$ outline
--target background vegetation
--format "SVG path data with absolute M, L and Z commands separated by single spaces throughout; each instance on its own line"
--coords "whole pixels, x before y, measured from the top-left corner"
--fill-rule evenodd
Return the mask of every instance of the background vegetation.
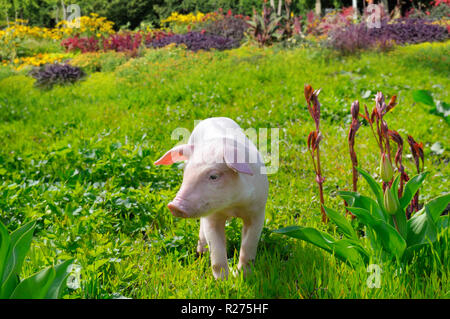
M 185 13 L 196 12 L 211 12 L 221 8 L 225 11 L 231 9 L 235 13 L 249 15 L 253 14 L 253 8 L 259 11 L 262 7 L 263 0 L 149 0 L 79 0 L 75 1 L 59 0 L 0 0 L 0 21 L 6 22 L 7 18 L 12 21 L 16 18 L 29 20 L 30 24 L 51 27 L 63 18 L 62 7 L 75 3 L 80 6 L 82 15 L 88 15 L 92 13 L 96 13 L 107 18 L 115 23 L 116 28 L 127 25 L 132 28 L 136 28 L 141 22 L 152 23 L 155 27 L 159 25 L 160 20 L 167 18 L 173 12 Z M 292 0 L 292 11 L 297 15 L 304 15 L 315 7 L 315 0 Z M 323 12 L 327 8 L 335 8 L 352 6 L 352 0 L 320 0 Z M 403 5 L 403 11 L 412 7 L 421 8 L 429 5 L 433 0 L 414 0 Z M 393 9 L 398 1 L 384 1 L 389 5 L 389 10 Z M 358 7 L 363 8 L 364 4 L 362 0 L 358 0 Z M 276 6 L 279 0 L 275 0 Z

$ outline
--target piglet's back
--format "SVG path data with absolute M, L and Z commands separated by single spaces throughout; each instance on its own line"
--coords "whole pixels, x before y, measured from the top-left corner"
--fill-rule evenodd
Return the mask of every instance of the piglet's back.
M 211 140 L 215 140 L 223 138 L 229 138 L 241 140 L 245 140 L 247 139 L 245 135 L 242 131 L 240 127 L 236 122 L 229 118 L 223 117 L 212 117 L 204 120 L 197 124 L 192 133 L 189 139 L 189 144 L 200 144 L 205 143 Z

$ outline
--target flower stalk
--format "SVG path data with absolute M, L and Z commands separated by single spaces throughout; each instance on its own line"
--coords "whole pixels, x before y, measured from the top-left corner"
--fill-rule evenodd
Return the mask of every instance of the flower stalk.
M 412 136 L 408 135 L 408 143 L 409 143 L 412 155 L 413 156 L 417 171 L 418 174 L 424 170 L 424 157 L 423 144 L 421 143 L 417 143 Z M 419 211 L 419 190 L 417 190 L 416 194 L 415 194 L 411 203 L 408 207 L 407 212 L 406 212 L 408 217 L 410 217 L 412 213 Z M 420 161 L 422 161 L 422 170 L 420 167 Z
M 315 90 L 309 85 L 305 85 L 304 89 L 304 93 L 308 106 L 308 110 L 315 123 L 315 130 L 311 132 L 308 137 L 308 149 L 310 153 L 316 175 L 315 181 L 317 182 L 319 188 L 319 192 L 321 207 L 322 221 L 326 223 L 328 219 L 327 218 L 324 208 L 323 183 L 325 179 L 324 178 L 321 173 L 320 153 L 320 149 L 319 144 L 323 137 L 320 131 L 320 104 L 318 100 L 318 96 L 321 90 Z
M 355 145 L 355 141 L 356 133 L 360 126 L 361 125 L 358 119 L 359 109 L 359 101 L 355 100 L 352 104 L 351 109 L 352 120 L 348 136 L 348 140 L 350 156 L 352 164 L 352 177 L 353 191 L 356 192 L 357 190 L 358 173 L 357 170 L 358 162 L 356 154 L 354 147 Z

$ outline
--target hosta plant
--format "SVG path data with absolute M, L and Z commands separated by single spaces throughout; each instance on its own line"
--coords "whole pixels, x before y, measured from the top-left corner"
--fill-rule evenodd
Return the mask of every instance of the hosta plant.
M 437 239 L 439 234 L 448 230 L 449 216 L 441 214 L 450 202 L 450 194 L 440 196 L 430 201 L 407 221 L 405 211 L 428 173 L 422 173 L 415 176 L 406 183 L 402 197 L 398 198 L 399 176 L 394 179 L 392 186 L 383 192 L 382 188 L 369 173 L 359 168 L 357 169 L 368 183 L 375 198 L 362 195 L 356 192 L 342 191 L 337 193 L 347 202 L 347 208 L 366 228 L 365 234 L 369 243 L 360 237 L 348 219 L 333 209 L 324 206 L 327 217 L 336 224 L 343 237 L 338 239 L 326 233 L 311 227 L 293 226 L 280 229 L 275 232 L 305 241 L 317 246 L 334 255 L 341 260 L 353 266 L 364 264 L 374 261 L 396 260 L 400 262 L 407 262 L 413 254 L 425 246 L 432 245 Z
M 71 259 L 57 265 L 48 267 L 24 279 L 20 280 L 21 269 L 26 256 L 30 247 L 36 223 L 31 221 L 9 234 L 5 226 L 0 221 L 0 299 L 53 299 L 60 298 L 66 283 L 67 278 L 69 274 L 68 269 L 73 260 Z

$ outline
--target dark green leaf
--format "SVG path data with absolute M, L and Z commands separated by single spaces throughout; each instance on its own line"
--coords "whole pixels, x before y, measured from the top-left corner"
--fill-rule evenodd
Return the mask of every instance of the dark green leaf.
M 408 222 L 408 227 L 407 242 L 408 246 L 420 245 L 427 244 L 436 240 L 437 234 L 437 229 L 432 217 L 429 212 L 426 206 L 424 209 L 424 213 L 414 215 Z
M 398 191 L 399 185 L 400 175 L 397 175 L 397 176 L 394 180 L 390 189 L 396 202 L 398 208 L 395 214 L 395 218 L 399 233 L 401 234 L 404 239 L 406 239 L 408 230 L 407 229 L 407 221 L 405 211 L 405 209 L 401 207 L 398 196 Z
M 61 297 L 61 294 L 66 284 L 66 281 L 70 273 L 68 270 L 69 266 L 73 263 L 73 259 L 70 259 L 54 267 L 55 271 L 55 276 L 47 293 L 45 297 L 47 299 L 57 299 Z
M 274 232 L 306 241 L 321 248 L 330 253 L 334 253 L 339 259 L 352 265 L 358 265 L 368 258 L 368 255 L 363 248 L 359 244 L 352 240 L 345 239 L 341 240 L 337 240 L 326 233 L 317 230 L 313 228 L 297 226 L 292 226 L 277 230 Z
M 406 242 L 396 229 L 390 225 L 380 219 L 375 218 L 366 210 L 361 208 L 351 207 L 346 208 L 353 213 L 360 221 L 375 232 L 380 242 L 382 247 L 389 253 L 400 258 L 403 254 L 406 247 Z
M 21 281 L 14 290 L 10 298 L 13 299 L 44 299 L 50 287 L 55 276 L 55 269 L 52 267 L 47 267 L 41 271 Z
M 387 221 L 387 215 L 383 211 L 376 201 L 369 197 L 363 196 L 358 193 L 349 191 L 337 191 L 338 195 L 342 197 L 350 206 L 362 208 L 368 210 L 372 214 L 374 218 L 378 218 L 384 220 L 382 221 Z
M 436 221 L 448 205 L 450 202 L 450 193 L 438 197 L 432 200 L 425 205 L 428 209 L 433 221 Z
M 14 289 L 18 282 L 18 276 L 20 272 L 24 259 L 30 247 L 33 235 L 35 224 L 34 222 L 31 222 L 14 231 L 11 235 L 11 244 L 3 274 L 2 284 L 0 288 L 0 298 L 8 298 Z
M 375 196 L 380 207 L 383 207 L 383 194 L 382 190 L 380 186 L 370 174 L 360 168 L 356 168 L 363 177 L 366 180 Z
M 342 231 L 348 238 L 351 238 L 357 240 L 358 238 L 353 228 L 350 223 L 345 216 L 342 215 L 330 208 L 328 208 L 324 206 L 324 209 L 327 215 Z
M 10 247 L 10 237 L 6 228 L 0 220 L 0 288 L 2 284 L 3 272 L 7 261 L 7 257 Z
M 403 196 L 400 199 L 400 204 L 402 209 L 405 209 L 408 205 L 423 182 L 428 174 L 428 172 L 424 172 L 422 173 L 417 175 L 410 179 L 406 184 L 404 188 Z

